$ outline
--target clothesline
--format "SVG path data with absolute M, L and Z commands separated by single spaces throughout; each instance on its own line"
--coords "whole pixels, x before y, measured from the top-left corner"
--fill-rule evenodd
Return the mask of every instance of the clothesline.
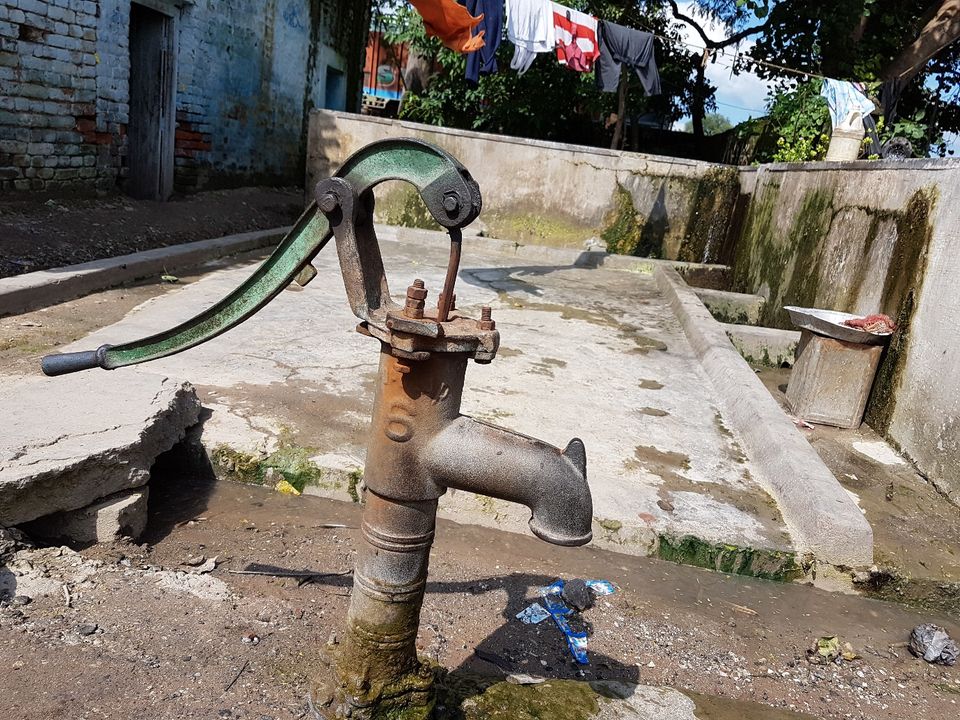
M 719 63 L 716 58 L 726 56 L 727 48 L 709 48 L 705 45 L 664 35 L 640 22 L 641 31 L 603 20 L 560 3 L 546 0 L 465 0 L 466 7 L 453 0 L 410 0 L 423 18 L 429 34 L 439 36 L 446 45 L 460 52 L 469 53 L 467 77 L 476 84 L 480 75 L 498 72 L 495 49 L 499 46 L 504 19 L 503 6 L 507 4 L 506 22 L 507 38 L 517 47 L 510 67 L 523 74 L 529 68 L 537 54 L 548 53 L 556 49 L 559 62 L 579 72 L 591 72 L 595 61 L 600 60 L 598 70 L 603 71 L 605 65 L 618 72 L 622 60 L 637 70 L 650 66 L 656 75 L 656 65 L 650 40 L 655 38 L 672 45 L 681 45 L 704 52 L 704 63 L 712 56 L 714 64 L 735 71 L 741 58 L 745 64 L 770 68 L 808 78 L 830 79 L 824 75 L 750 57 L 735 49 L 731 64 Z M 615 68 L 601 58 L 604 39 L 603 27 L 610 28 L 607 45 L 620 44 Z M 649 87 L 645 78 L 641 77 L 649 95 L 659 89 L 658 79 Z M 608 84 L 598 75 L 598 83 L 606 90 Z M 562 14 L 566 14 L 566 24 L 561 28 Z M 640 35 L 649 39 L 641 46 Z M 578 29 L 586 32 L 578 36 Z

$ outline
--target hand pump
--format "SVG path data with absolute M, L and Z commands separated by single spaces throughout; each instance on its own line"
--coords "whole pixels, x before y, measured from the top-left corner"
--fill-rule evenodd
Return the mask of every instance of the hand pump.
M 328 717 L 425 719 L 432 715 L 434 670 L 417 659 L 415 643 L 434 533 L 438 498 L 450 487 L 524 504 L 531 509 L 530 529 L 541 539 L 559 545 L 583 545 L 591 540 L 592 505 L 583 443 L 575 438 L 563 449 L 459 414 L 467 362 L 491 363 L 499 347 L 499 335 L 489 307 L 482 308 L 480 319 L 469 318 L 456 310 L 454 288 L 460 262 L 461 230 L 480 214 L 481 191 L 466 169 L 443 150 L 418 140 L 400 139 L 374 142 L 348 159 L 334 177 L 318 182 L 315 200 L 269 258 L 243 284 L 217 304 L 179 326 L 138 341 L 91 351 L 47 356 L 41 361 L 45 374 L 56 375 L 97 367 L 114 369 L 168 356 L 206 342 L 251 317 L 293 281 L 304 285 L 317 275 L 310 261 L 334 236 L 348 300 L 360 323 L 357 331 L 380 341 L 380 365 L 364 474 L 366 490 L 362 527 L 363 544 L 356 563 L 347 631 L 332 673 L 317 677 L 314 687 L 315 708 Z M 434 219 L 450 232 L 451 252 L 444 285 L 435 307 L 427 307 L 428 289 L 415 279 L 402 306 L 391 299 L 373 223 L 374 186 L 390 178 L 413 183 Z

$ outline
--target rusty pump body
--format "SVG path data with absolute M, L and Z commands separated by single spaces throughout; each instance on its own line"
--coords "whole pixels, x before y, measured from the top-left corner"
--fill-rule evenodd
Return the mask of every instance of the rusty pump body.
M 480 189 L 458 162 L 439 149 L 416 140 L 390 140 L 370 145 L 348 160 L 335 177 L 317 183 L 315 202 L 274 252 L 241 287 L 215 306 L 177 328 L 128 345 L 44 358 L 43 371 L 52 375 L 98 366 L 110 369 L 179 352 L 219 334 L 249 317 L 294 279 L 305 284 L 316 275 L 309 262 L 331 237 L 335 237 L 348 300 L 360 323 L 357 330 L 381 343 L 379 374 L 364 475 L 366 490 L 362 527 L 363 543 L 356 563 L 347 632 L 336 658 L 334 672 L 318 677 L 313 692 L 316 710 L 330 717 L 426 719 L 432 714 L 434 670 L 416 657 L 416 640 L 440 496 L 450 487 L 524 504 L 531 509 L 530 528 L 540 539 L 559 545 L 583 545 L 591 540 L 592 505 L 583 443 L 576 438 L 564 449 L 461 415 L 460 408 L 467 362 L 490 363 L 499 348 L 499 334 L 488 307 L 475 320 L 456 311 L 454 287 L 460 261 L 461 229 L 480 214 Z M 428 290 L 418 279 L 409 287 L 403 307 L 391 299 L 373 223 L 373 186 L 386 179 L 408 180 L 416 186 L 433 217 L 451 232 L 451 253 L 444 286 L 435 308 L 427 308 Z

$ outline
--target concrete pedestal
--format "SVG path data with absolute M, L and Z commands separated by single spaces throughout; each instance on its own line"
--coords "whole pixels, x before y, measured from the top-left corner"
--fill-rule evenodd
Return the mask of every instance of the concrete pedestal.
M 786 395 L 791 410 L 800 418 L 809 422 L 847 428 L 859 427 L 883 351 L 882 346 L 852 343 L 833 339 L 803 329 L 797 352 L 797 356 Z

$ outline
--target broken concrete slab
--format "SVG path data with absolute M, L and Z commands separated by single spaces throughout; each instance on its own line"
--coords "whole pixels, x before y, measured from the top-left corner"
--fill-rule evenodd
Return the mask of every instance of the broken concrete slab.
M 693 290 L 712 315 L 720 322 L 744 325 L 754 325 L 758 323 L 766 301 L 762 296 L 695 287 Z
M 125 376 L 120 393 L 117 376 L 100 370 L 55 378 L 29 377 L 0 377 L 0 395 L 3 399 L 4 431 L 0 440 L 0 525 L 16 526 L 53 513 L 83 508 L 109 496 L 145 485 L 156 457 L 173 447 L 184 435 L 187 428 L 197 423 L 201 405 L 191 384 L 163 376 L 140 373 Z
M 747 362 L 753 366 L 780 367 L 792 367 L 795 359 L 796 351 L 800 338 L 800 332 L 796 331 L 747 325 L 723 324 L 723 328 L 736 349 Z
M 78 510 L 64 511 L 40 518 L 24 526 L 30 535 L 42 538 L 64 540 L 83 544 L 113 541 L 122 537 L 126 537 L 137 540 L 147 524 L 148 488 L 144 487 L 135 491 L 120 493 Z

